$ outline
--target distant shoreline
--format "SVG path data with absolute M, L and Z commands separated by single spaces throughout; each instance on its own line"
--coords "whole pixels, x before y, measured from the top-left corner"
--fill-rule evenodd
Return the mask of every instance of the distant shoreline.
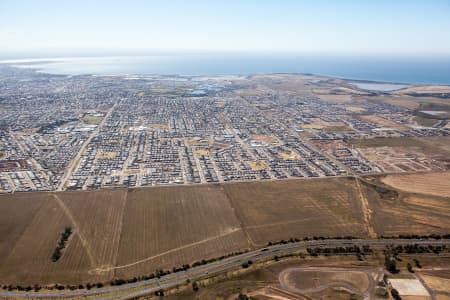
M 316 57 L 311 61 L 306 57 L 276 57 L 268 56 L 268 63 L 263 57 L 241 56 L 159 55 L 155 56 L 120 56 L 37 58 L 0 60 L 0 64 L 21 68 L 32 69 L 39 73 L 74 76 L 81 75 L 116 76 L 153 76 L 158 75 L 181 76 L 214 76 L 235 75 L 248 76 L 262 74 L 297 74 L 327 77 L 352 81 L 356 83 L 414 85 L 450 85 L 450 59 L 438 64 L 430 59 L 429 64 L 425 61 L 421 62 L 420 67 L 416 67 L 418 61 L 412 60 L 410 66 L 404 61 L 397 61 L 398 67 L 395 66 L 396 61 L 379 62 L 369 59 L 361 61 L 357 59 L 354 64 L 350 58 L 341 58 L 331 59 L 327 57 L 322 60 Z M 412 72 L 411 65 L 415 68 Z M 444 68 L 448 63 L 448 69 Z

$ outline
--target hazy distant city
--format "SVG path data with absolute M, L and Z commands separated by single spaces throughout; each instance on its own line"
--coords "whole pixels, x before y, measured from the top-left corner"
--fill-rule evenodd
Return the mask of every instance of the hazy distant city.
M 438 120 L 429 126 L 422 126 L 414 122 L 412 110 L 382 102 L 356 100 L 343 103 L 323 100 L 310 91 L 333 83 L 331 79 L 300 75 L 220 76 L 68 76 L 50 75 L 3 65 L 0 69 L 2 117 L 1 121 L 0 164 L 0 191 L 5 192 L 63 190 L 68 189 L 81 190 L 112 187 L 132 187 L 177 184 L 195 184 L 220 182 L 333 176 L 387 172 L 424 171 L 446 169 L 438 160 L 427 157 L 404 158 L 402 164 L 380 159 L 374 161 L 370 148 L 358 149 L 345 141 L 386 137 L 429 137 L 450 135 L 446 119 Z M 346 86 L 360 93 L 385 94 L 408 86 L 344 82 Z M 282 89 L 283 85 L 296 85 L 300 88 L 294 92 Z M 422 114 L 435 115 L 448 112 L 423 110 Z M 322 141 L 333 141 L 333 145 L 318 143 Z

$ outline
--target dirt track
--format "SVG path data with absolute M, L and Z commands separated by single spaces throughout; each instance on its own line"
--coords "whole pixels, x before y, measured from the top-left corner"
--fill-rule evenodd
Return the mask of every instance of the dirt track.
M 307 294 L 316 293 L 332 287 L 342 287 L 356 294 L 368 297 L 371 290 L 374 288 L 375 284 L 373 279 L 370 273 L 376 271 L 372 269 L 368 270 L 352 270 L 339 268 L 307 267 L 305 268 L 289 268 L 282 271 L 279 275 L 279 281 L 282 288 L 292 292 L 298 293 L 302 295 Z M 366 274 L 369 285 L 368 288 L 363 291 L 357 289 L 352 285 L 346 282 L 342 281 L 336 281 L 325 284 L 315 287 L 304 289 L 300 289 L 292 285 L 287 278 L 292 271 L 317 271 L 327 273 L 337 273 L 341 272 L 347 274 L 351 273 Z

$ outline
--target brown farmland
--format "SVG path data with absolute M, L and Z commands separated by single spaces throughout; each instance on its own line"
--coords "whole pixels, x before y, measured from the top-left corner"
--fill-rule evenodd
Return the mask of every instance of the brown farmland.
M 224 184 L 74 192 L 9 194 L 0 196 L 0 284 L 69 284 L 107 282 L 114 278 L 128 278 L 152 273 L 159 269 L 169 269 L 204 259 L 212 258 L 238 251 L 263 246 L 269 241 L 316 236 L 349 236 L 368 237 L 367 226 L 374 226 L 378 234 L 411 233 L 440 233 L 450 228 L 449 220 L 450 208 L 441 197 L 431 201 L 421 198 L 408 198 L 406 194 L 395 200 L 384 200 L 372 189 L 364 185 L 365 194 L 361 194 L 354 178 L 321 179 L 276 181 Z M 68 225 L 74 230 L 61 257 L 57 262 L 52 262 L 51 257 L 61 234 Z M 367 196 L 373 218 L 365 219 L 361 203 L 362 195 Z M 375 224 L 366 224 L 367 220 Z
M 423 189 L 419 195 L 384 184 L 389 177 L 393 181 L 401 181 L 404 176 L 411 176 L 413 175 L 397 174 L 373 178 L 372 178 L 386 189 L 375 189 L 373 185 L 364 184 L 363 187 L 369 201 L 369 206 L 372 213 L 372 218 L 374 227 L 377 233 L 388 236 L 403 234 L 429 234 L 434 233 L 441 234 L 448 233 L 450 226 L 450 197 L 437 196 L 427 193 L 430 189 Z M 427 176 L 433 176 L 438 173 L 420 173 L 422 180 L 426 181 L 438 191 L 437 185 Z M 410 181 L 408 186 L 413 186 L 417 183 Z M 447 173 L 439 173 L 443 175 Z
M 397 189 L 404 191 L 415 193 L 428 194 L 436 196 L 450 197 L 450 172 L 437 172 L 433 173 L 419 173 L 415 174 L 393 175 L 389 175 L 383 178 L 382 182 Z
M 202 186 L 168 187 L 149 189 L 138 189 L 129 191 L 124 214 L 124 221 L 117 265 L 115 269 L 118 276 L 132 277 L 138 274 L 151 273 L 159 269 L 166 269 L 206 258 L 218 257 L 238 250 L 242 250 L 249 247 L 248 243 L 237 219 L 221 187 L 217 185 L 206 185 Z
M 277 241 L 290 238 L 310 236 L 337 236 L 342 235 L 365 236 L 366 232 L 362 216 L 360 202 L 353 179 L 342 178 L 340 179 L 327 179 L 287 181 L 282 181 L 261 183 L 255 182 L 224 185 L 225 190 L 228 195 L 243 226 L 254 244 L 261 246 L 270 241 Z

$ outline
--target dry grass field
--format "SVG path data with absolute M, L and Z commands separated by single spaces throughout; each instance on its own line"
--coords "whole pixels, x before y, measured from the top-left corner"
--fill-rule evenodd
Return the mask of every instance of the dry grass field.
M 30 221 L 36 214 L 44 203 L 46 198 L 46 194 L 34 194 L 31 198 L 30 194 L 19 194 L 14 197 L 6 197 L 4 196 L 0 197 L 0 209 L 1 213 L 0 218 L 0 265 L 3 265 L 6 260 L 8 255 L 14 247 L 15 243 L 21 236 L 27 228 Z
M 106 190 L 102 191 L 83 192 L 84 196 L 80 196 L 78 192 L 69 192 L 58 194 L 54 194 L 57 200 L 61 200 L 61 205 L 71 220 L 72 225 L 76 230 L 78 238 L 80 239 L 85 252 L 89 259 L 90 265 L 90 270 L 97 268 L 104 268 L 112 266 L 116 263 L 119 244 L 121 233 L 124 209 L 127 195 L 127 190 Z M 91 273 L 94 275 L 102 275 L 100 278 L 108 277 L 113 274 L 112 270 L 110 273 L 100 274 Z
M 92 269 L 102 266 L 115 264 L 119 241 L 123 208 L 126 191 L 118 191 L 73 192 L 49 194 L 45 193 L 27 194 L 18 194 L 11 197 L 1 197 L 2 212 L 10 210 L 7 215 L 11 220 L 2 214 L 1 222 L 10 221 L 10 225 L 0 227 L 7 229 L 13 224 L 17 227 L 1 237 L 2 245 L 1 249 L 4 259 L 0 273 L 0 282 L 20 282 L 25 284 L 44 283 L 55 283 L 94 282 L 107 280 L 112 277 L 112 272 L 103 274 L 91 273 Z M 65 227 L 73 228 L 74 232 L 59 262 L 52 262 L 50 258 Z M 16 211 L 11 211 L 13 207 Z
M 428 194 L 436 196 L 450 197 L 450 172 L 437 172 L 433 173 L 419 173 L 415 174 L 393 175 L 389 175 L 383 178 L 382 182 L 397 189 L 408 192 L 422 194 Z
M 450 216 L 450 202 L 448 199 L 440 197 L 420 196 L 413 195 L 409 195 L 405 197 L 402 200 L 409 204 L 434 210 L 449 214 L 449 218 Z
M 248 243 L 228 200 L 219 185 L 210 185 L 206 186 L 165 187 L 150 189 L 136 189 L 129 192 L 124 214 L 124 219 L 116 271 L 117 276 L 132 276 L 136 274 L 151 273 L 159 269 L 170 268 L 205 258 L 219 257 L 237 250 L 245 249 L 249 247 Z
M 167 269 L 184 264 L 228 254 L 237 251 L 263 246 L 269 241 L 316 236 L 368 236 L 368 226 L 355 178 L 327 178 L 206 185 L 161 187 L 74 192 L 40 193 L 19 193 L 0 196 L 0 284 L 63 284 L 107 282 L 113 278 L 127 278 L 152 273 L 159 269 Z M 450 227 L 450 205 L 447 198 L 428 195 L 417 195 L 401 192 L 398 199 L 384 199 L 371 186 L 361 185 L 371 211 L 370 221 L 378 234 L 446 233 Z M 71 227 L 73 232 L 60 259 L 52 263 L 51 256 L 65 227 Z
M 383 170 L 387 172 L 393 172 L 416 171 L 425 170 L 429 171 L 433 170 L 438 171 L 450 169 L 450 137 L 427 137 L 415 138 L 395 137 L 393 138 L 383 138 L 363 139 L 351 140 L 347 142 L 356 148 L 363 154 L 365 158 L 377 165 Z
M 431 289 L 438 292 L 450 292 L 450 276 L 445 277 L 441 277 L 440 274 L 434 274 L 437 272 L 422 272 L 420 276 Z
M 221 187 L 217 185 L 208 186 L 168 187 L 128 190 L 109 190 L 86 192 L 43 193 L 4 195 L 0 196 L 0 208 L 2 212 L 0 219 L 0 264 L 0 283 L 41 284 L 59 283 L 63 284 L 107 281 L 117 276 L 127 278 L 139 275 L 152 273 L 159 269 L 166 269 L 203 259 L 216 257 L 251 247 Z M 73 233 L 60 260 L 52 263 L 51 256 L 65 227 L 73 227 Z
M 244 183 L 224 185 L 225 190 L 240 221 L 254 244 L 263 245 L 270 241 L 277 241 L 281 239 L 298 238 L 309 236 L 327 236 L 344 235 L 365 236 L 366 234 L 359 201 L 353 179 L 327 179 Z
M 411 175 L 402 174 L 377 177 L 374 180 L 386 188 L 396 192 L 377 192 L 373 186 L 365 184 L 363 186 L 364 191 L 368 199 L 374 227 L 378 234 L 387 236 L 416 233 L 417 234 L 447 233 L 450 226 L 450 198 L 431 194 L 426 194 L 426 189 L 421 191 L 420 195 L 403 190 L 385 184 L 385 177 L 396 182 L 402 180 L 396 178 L 403 178 Z M 438 173 L 420 173 L 423 181 L 428 181 L 427 175 L 433 176 Z M 413 187 L 415 182 L 408 183 L 405 180 L 405 184 Z M 427 191 L 433 191 L 431 188 Z M 428 182 L 431 186 L 431 181 Z
M 76 275 L 81 271 L 85 271 L 83 264 L 89 262 L 85 260 L 85 253 L 83 247 L 79 247 L 79 242 L 77 238 L 70 241 L 70 246 L 78 249 L 77 253 L 64 255 L 57 264 L 53 263 L 50 258 L 60 236 L 66 226 L 70 226 L 71 222 L 57 202 L 51 198 L 48 194 L 40 194 L 35 198 L 29 198 L 24 195 L 21 195 L 12 199 L 1 199 L 2 205 L 16 208 L 15 212 L 11 211 L 8 217 L 15 223 L 15 218 L 21 218 L 22 210 L 26 216 L 18 226 L 20 226 L 20 234 L 14 233 L 14 236 L 5 235 L 1 237 L 2 245 L 7 246 L 8 251 L 2 251 L 4 254 L 0 270 L 1 274 L 1 282 L 23 282 L 31 284 L 52 280 L 56 280 L 60 278 L 64 281 L 66 270 L 71 269 L 71 279 L 82 279 Z M 28 208 L 29 204 L 31 206 L 37 205 L 37 209 L 33 208 Z M 2 209 L 2 221 L 4 221 L 5 215 Z M 34 200 L 37 204 L 29 203 Z M 5 201 L 10 203 L 5 205 Z M 4 224 L 8 227 L 9 224 Z

